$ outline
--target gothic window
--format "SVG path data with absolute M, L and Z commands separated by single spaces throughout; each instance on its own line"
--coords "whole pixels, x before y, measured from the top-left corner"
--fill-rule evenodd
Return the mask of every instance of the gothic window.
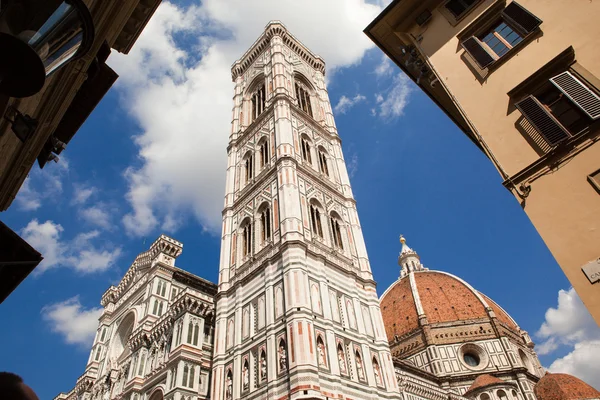
M 189 378 L 189 368 L 187 364 L 185 364 L 183 369 L 182 384 L 182 385 L 187 387 Z
M 323 238 L 323 233 L 321 221 L 321 214 L 318 206 L 314 203 L 310 205 L 310 211 L 311 227 L 314 235 Z
M 162 316 L 163 312 L 163 302 L 161 301 L 160 303 L 159 301 L 158 314 L 156 315 L 161 316 Z
M 152 313 L 155 315 L 157 315 L 158 311 L 158 302 L 159 304 L 158 300 L 155 299 L 153 305 L 153 309 Z
M 246 257 L 250 255 L 252 251 L 252 224 L 249 219 L 246 219 L 242 226 L 242 257 Z
M 158 279 L 158 281 L 157 288 L 155 293 L 160 296 L 165 297 L 166 292 L 166 288 L 167 284 L 166 282 L 160 279 Z
M 212 334 L 212 329 L 213 329 L 210 323 L 210 321 L 206 320 L 205 320 L 203 336 L 204 336 L 204 341 L 205 343 L 209 343 L 211 342 Z
M 144 375 L 145 361 L 146 359 L 145 354 L 141 353 L 140 352 L 139 365 L 137 375 L 141 375 L 142 377 Z
M 498 390 L 496 393 L 499 400 L 508 400 L 508 397 L 505 391 L 503 390 Z
M 379 386 L 383 386 L 383 384 L 380 367 L 376 357 L 373 357 L 372 361 L 374 374 L 376 383 Z
M 177 288 L 172 288 L 171 297 L 171 301 L 173 301 L 177 295 Z
M 260 159 L 260 168 L 262 169 L 266 167 L 269 161 L 269 145 L 268 140 L 264 139 L 259 145 Z
M 101 338 L 100 336 L 100 341 L 102 342 L 104 341 L 106 337 L 106 333 L 107 329 L 104 325 L 102 328 Z
M 270 207 L 266 204 L 261 207 L 260 215 L 261 239 L 261 243 L 263 243 L 270 240 L 271 236 L 271 214 Z
M 299 108 L 310 116 L 312 117 L 312 110 L 311 103 L 310 94 L 306 87 L 302 84 L 298 82 L 295 83 L 296 97 L 297 102 Z
M 328 176 L 329 176 L 327 157 L 325 150 L 319 147 L 318 156 L 320 172 Z
M 251 181 L 254 175 L 253 174 L 253 170 L 254 164 L 253 155 L 249 153 L 245 156 L 244 161 L 244 170 L 245 184 L 249 184 Z
M 480 396 L 480 400 L 489 400 L 491 399 L 489 395 L 490 394 L 484 393 Z
M 94 360 L 97 361 L 100 359 L 101 351 L 101 346 L 99 346 L 96 348 L 96 352 L 95 355 Z
M 249 315 L 249 311 L 248 307 L 243 308 L 242 317 L 242 324 L 243 322 L 242 331 L 242 337 L 246 339 L 249 335 L 249 326 L 250 320 Z
M 174 388 L 174 387 L 176 383 L 176 375 L 177 369 L 175 368 L 174 367 L 171 371 L 171 378 L 170 385 L 170 389 Z
M 196 346 L 198 345 L 199 331 L 199 326 L 200 325 L 196 324 L 194 326 L 194 331 L 193 340 L 192 344 Z
M 318 334 L 316 342 L 317 347 L 318 365 L 321 367 L 327 368 L 327 361 L 326 350 L 324 342 L 320 334 L 319 336 Z
M 263 82 L 255 91 L 252 95 L 251 99 L 252 107 L 252 117 L 251 115 L 253 121 L 257 119 L 262 113 L 265 109 L 266 101 L 265 86 Z
M 338 248 L 343 250 L 343 246 L 342 233 L 341 229 L 339 216 L 335 215 L 337 214 L 332 213 L 330 216 L 331 233 L 333 237 L 333 240 L 334 246 Z
M 312 163 L 311 150 L 311 145 L 307 138 L 303 137 L 301 139 L 301 152 L 303 160 L 309 163 Z
M 192 321 L 190 321 L 188 327 L 187 343 L 190 344 L 192 344 L 193 335 L 194 325 Z

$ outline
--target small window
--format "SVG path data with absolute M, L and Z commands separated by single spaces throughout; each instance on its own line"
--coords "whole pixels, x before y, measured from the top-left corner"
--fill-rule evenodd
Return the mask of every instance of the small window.
M 328 166 L 327 162 L 327 158 L 326 154 L 323 150 L 319 150 L 319 167 L 321 172 L 326 175 L 329 176 Z
M 198 345 L 199 331 L 199 326 L 196 324 L 194 327 L 194 331 L 193 340 L 192 344 L 196 346 Z
M 588 176 L 588 180 L 593 187 L 600 193 L 600 170 L 598 170 Z
M 260 214 L 261 228 L 261 239 L 262 243 L 268 241 L 271 237 L 271 214 L 270 209 L 267 205 Z
M 253 174 L 253 164 L 254 162 L 252 154 L 250 154 L 246 156 L 244 163 L 245 179 L 245 183 L 248 184 L 250 183 L 254 175 Z
M 107 331 L 106 327 L 104 327 L 103 326 L 100 340 L 102 343 L 105 339 L 106 335 L 106 331 Z
M 188 344 L 192 344 L 193 332 L 194 326 L 193 322 L 190 321 L 188 327 L 188 331 L 187 342 Z
M 306 113 L 312 117 L 312 112 L 310 94 L 306 87 L 305 87 L 297 82 L 295 83 L 296 97 L 297 103 L 299 108 Z
M 343 246 L 342 235 L 339 221 L 334 215 L 330 216 L 330 220 L 331 230 L 333 238 L 333 242 L 336 247 L 343 250 Z
M 515 104 L 524 117 L 544 139 L 549 145 L 554 146 L 566 139 L 586 131 L 595 120 L 600 119 L 600 98 L 592 88 L 588 86 L 570 72 L 566 71 L 552 78 L 531 94 Z
M 302 138 L 301 143 L 301 151 L 303 160 L 309 163 L 312 163 L 311 152 L 311 148 L 310 144 L 306 138 Z
M 481 69 L 485 69 L 503 57 L 527 37 L 537 31 L 542 21 L 526 9 L 513 0 L 500 14 L 500 17 L 491 24 L 484 30 L 462 41 L 461 45 L 465 50 L 473 59 Z
M 262 170 L 268 163 L 269 161 L 269 155 L 268 142 L 269 141 L 265 140 L 260 144 L 259 151 L 260 149 L 260 166 Z
M 245 257 L 251 254 L 252 248 L 252 225 L 250 222 L 246 222 L 242 229 L 242 255 Z
M 100 359 L 101 351 L 102 350 L 100 346 L 99 345 L 96 349 L 96 351 L 95 355 L 94 360 L 97 361 Z
M 265 87 L 264 83 L 259 86 L 253 94 L 251 98 L 252 108 L 252 121 L 256 120 L 262 113 L 265 109 L 265 103 L 266 105 L 265 98 L 266 100 L 265 91 Z
M 467 365 L 471 366 L 472 367 L 476 367 L 480 364 L 480 360 L 478 355 L 472 352 L 468 352 L 463 355 L 463 359 Z
M 321 222 L 321 214 L 319 208 L 315 204 L 311 204 L 310 207 L 310 211 L 311 227 L 314 235 L 319 236 L 317 237 L 323 238 L 323 232 Z
M 500 400 L 508 400 L 508 397 L 505 391 L 503 390 L 498 390 L 496 393 L 499 399 Z
M 177 295 L 178 291 L 177 292 L 177 288 L 172 288 L 171 297 L 171 301 L 173 301 Z
M 480 0 L 448 0 L 444 6 L 447 10 L 451 13 L 455 20 L 457 20 L 464 16 L 476 3 L 480 2 Z

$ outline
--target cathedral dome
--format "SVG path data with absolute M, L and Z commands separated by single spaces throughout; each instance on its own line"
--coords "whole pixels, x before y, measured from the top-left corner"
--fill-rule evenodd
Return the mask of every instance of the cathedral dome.
M 600 392 L 581 380 L 571 375 L 559 373 L 548 373 L 535 385 L 534 392 L 538 400 L 571 400 L 596 399 L 600 398 Z
M 419 318 L 426 319 L 428 324 L 442 324 L 465 321 L 490 320 L 493 315 L 507 328 L 517 333 L 521 331 L 515 322 L 505 311 L 489 298 L 476 290 L 463 280 L 451 274 L 439 271 L 430 271 L 423 267 L 417 254 L 407 246 L 405 240 L 401 237 L 402 249 L 399 258 L 399 263 L 402 268 L 401 277 L 388 288 L 380 300 L 382 314 L 386 329 L 387 336 L 390 341 L 407 334 L 419 328 Z M 463 336 L 464 332 L 460 332 L 456 335 Z

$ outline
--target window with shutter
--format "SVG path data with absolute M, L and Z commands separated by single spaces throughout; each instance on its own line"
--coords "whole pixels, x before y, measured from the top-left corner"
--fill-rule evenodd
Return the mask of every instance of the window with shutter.
M 529 96 L 514 105 L 522 114 L 535 128 L 544 138 L 550 145 L 555 145 L 571 136 L 560 123 L 534 96 Z
M 550 82 L 555 86 L 577 106 L 593 120 L 600 118 L 600 97 L 578 79 L 569 72 L 566 71 L 550 79 Z
M 471 37 L 461 43 L 462 46 L 469 55 L 476 61 L 480 68 L 484 69 L 495 61 L 495 59 L 484 47 L 481 41 L 475 37 Z
M 536 31 L 542 22 L 541 20 L 517 3 L 513 1 L 500 13 L 499 17 L 494 13 L 496 20 L 491 20 L 486 29 L 481 29 L 472 33 L 473 35 L 462 41 L 461 45 L 465 50 L 474 60 L 481 69 L 485 69 L 506 55 L 511 50 L 518 45 L 523 42 L 526 37 Z
M 502 11 L 502 18 L 508 22 L 512 26 L 520 30 L 523 35 L 526 35 L 536 30 L 542 22 L 542 21 L 515 1 L 513 1 Z

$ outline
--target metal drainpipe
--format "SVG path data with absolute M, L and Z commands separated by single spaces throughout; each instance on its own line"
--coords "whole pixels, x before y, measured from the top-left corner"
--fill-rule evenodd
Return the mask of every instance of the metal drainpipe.
M 447 87 L 441 74 L 439 74 L 431 62 L 429 58 L 423 50 L 414 35 L 411 32 L 410 36 L 412 43 L 419 51 L 421 55 L 425 60 L 426 64 L 430 69 L 438 78 L 439 83 L 450 98 L 476 137 L 476 139 L 481 145 L 485 153 L 490 159 L 496 167 L 505 181 L 507 180 L 520 198 L 525 199 L 529 195 L 529 191 L 522 193 L 512 181 L 500 163 L 496 158 L 487 144 L 475 126 L 471 122 L 466 113 L 458 101 Z

